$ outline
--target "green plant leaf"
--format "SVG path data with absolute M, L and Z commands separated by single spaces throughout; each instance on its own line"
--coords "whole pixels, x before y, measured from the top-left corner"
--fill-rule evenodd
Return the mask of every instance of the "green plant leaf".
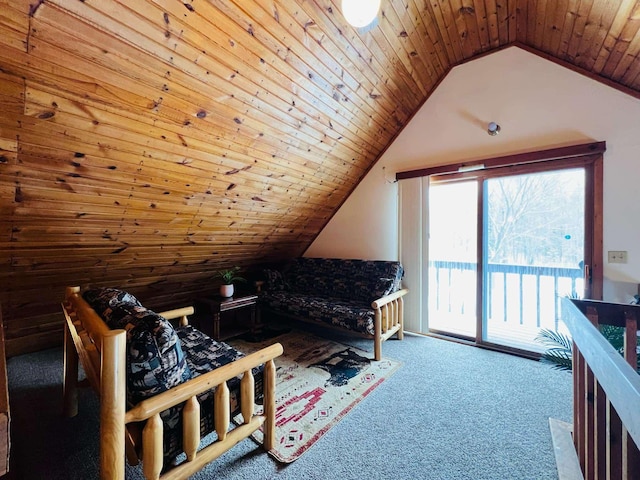
M 541 361 L 552 364 L 556 368 L 562 370 L 572 370 L 572 351 L 573 343 L 570 336 L 548 329 L 541 329 L 534 339 L 548 349 L 542 354 Z M 614 348 L 622 355 L 624 351 L 624 328 L 606 324 L 602 324 L 597 327 L 601 333 Z M 638 355 L 637 370 L 640 374 L 640 355 Z
M 556 369 L 572 371 L 572 351 L 573 343 L 571 337 L 565 334 L 549 329 L 541 329 L 535 339 L 538 342 L 548 348 L 542 355 L 541 361 L 552 364 Z
M 624 334 L 625 330 L 624 328 L 606 324 L 601 324 L 597 327 L 601 333 L 618 352 L 623 353 L 624 349 Z
M 541 359 L 544 363 L 548 363 L 552 365 L 556 369 L 570 371 L 572 370 L 572 355 L 565 351 L 556 351 L 558 352 L 547 351 L 542 355 Z
M 238 275 L 237 274 L 241 268 L 237 266 L 235 266 L 228 269 L 221 270 L 216 273 L 216 277 L 220 277 L 222 279 L 223 283 L 227 285 L 231 284 L 235 282 L 246 282 L 246 279 Z
M 572 349 L 572 341 L 571 337 L 567 335 L 553 330 L 547 329 L 541 329 L 538 334 L 534 339 L 543 345 L 544 345 L 550 348 L 559 347 L 571 351 Z

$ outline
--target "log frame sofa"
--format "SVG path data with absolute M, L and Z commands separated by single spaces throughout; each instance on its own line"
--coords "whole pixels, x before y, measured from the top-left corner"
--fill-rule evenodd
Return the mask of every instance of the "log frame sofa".
M 112 330 L 81 295 L 79 287 L 67 287 L 63 307 L 65 319 L 63 409 L 64 416 L 74 416 L 78 413 L 79 362 L 85 371 L 86 380 L 100 396 L 100 477 L 105 480 L 123 480 L 125 472 L 125 455 L 130 464 L 137 464 L 141 459 L 144 476 L 148 479 L 183 479 L 196 472 L 262 426 L 264 433 L 263 447 L 269 451 L 275 443 L 275 358 L 283 353 L 282 346 L 277 343 L 196 377 L 132 405 L 127 405 L 127 332 L 122 329 Z M 160 413 L 178 405 L 182 405 L 182 446 L 187 459 L 176 466 L 167 465 L 163 457 L 163 424 Z M 201 430 L 201 412 L 197 396 L 215 388 L 213 421 L 217 438 L 214 442 L 199 450 Z M 241 376 L 239 408 L 244 423 L 230 430 L 231 417 L 228 382 Z M 263 414 L 254 414 L 255 380 L 252 370 L 262 365 Z M 187 316 L 193 314 L 193 307 L 188 307 L 161 313 L 166 320 L 179 319 L 180 326 L 188 326 Z
M 409 290 L 400 286 L 404 271 L 400 262 L 395 261 L 303 257 L 290 260 L 279 268 L 264 269 L 264 280 L 257 282 L 260 298 L 260 307 L 263 312 L 311 323 L 332 329 L 374 339 L 374 360 L 382 360 L 382 343 L 396 334 L 399 340 L 403 339 L 404 318 L 403 297 Z

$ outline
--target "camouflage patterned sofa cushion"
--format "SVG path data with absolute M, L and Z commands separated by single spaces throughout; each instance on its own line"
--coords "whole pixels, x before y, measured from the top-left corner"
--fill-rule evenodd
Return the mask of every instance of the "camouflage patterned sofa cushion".
M 104 288 L 97 288 L 86 290 L 83 294 L 84 298 L 101 317 L 113 306 L 116 306 L 126 304 L 142 306 L 135 296 L 125 291 L 113 288 L 106 287 Z
M 280 270 L 265 270 L 265 291 L 260 300 L 263 306 L 273 310 L 295 316 L 318 321 L 369 335 L 374 335 L 374 312 L 371 306 L 372 301 L 399 290 L 404 268 L 398 261 L 392 261 L 321 258 L 296 258 L 289 262 Z
M 176 331 L 180 339 L 193 378 L 227 364 L 245 356 L 224 342 L 215 341 L 203 333 L 189 325 L 184 327 L 177 327 Z M 161 412 L 161 416 L 164 426 L 164 455 L 166 461 L 171 461 L 182 452 L 182 420 L 181 415 L 182 405 Z M 214 390 L 209 390 L 197 396 L 201 409 L 200 428 L 202 438 L 214 431 Z M 231 404 L 230 409 L 232 416 L 240 412 L 240 378 L 238 377 L 227 382 Z M 263 366 L 253 369 L 255 384 L 255 401 L 261 404 L 263 396 Z
M 126 292 L 112 288 L 87 290 L 83 295 L 86 300 L 111 329 L 123 329 L 127 331 L 127 393 L 128 401 L 133 404 L 171 388 L 189 379 L 191 374 L 177 334 L 170 322 L 157 313 L 147 309 L 134 297 Z
M 403 273 L 403 269 L 400 262 L 392 261 L 322 258 L 303 258 L 294 258 L 286 264 L 281 271 L 282 277 L 283 291 L 289 291 L 293 293 L 340 298 L 369 304 L 376 299 L 398 290 Z
M 369 304 L 353 302 L 333 297 L 322 297 L 305 294 L 292 293 L 283 291 L 276 291 L 265 295 L 261 300 L 264 306 L 272 310 L 294 316 L 317 321 L 368 335 L 375 335 L 374 320 L 374 311 Z

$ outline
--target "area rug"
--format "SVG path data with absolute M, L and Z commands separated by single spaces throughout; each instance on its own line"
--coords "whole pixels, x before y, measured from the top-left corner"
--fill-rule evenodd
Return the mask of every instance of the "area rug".
M 380 361 L 372 360 L 372 352 L 365 351 L 304 332 L 294 330 L 262 342 L 256 343 L 238 339 L 228 341 L 233 347 L 245 353 L 251 353 L 276 342 L 283 344 L 284 354 L 275 360 L 276 366 L 276 446 L 269 453 L 280 462 L 289 463 L 297 459 L 359 403 L 402 365 L 397 361 L 385 358 Z M 262 431 L 254 433 L 255 441 L 262 442 Z

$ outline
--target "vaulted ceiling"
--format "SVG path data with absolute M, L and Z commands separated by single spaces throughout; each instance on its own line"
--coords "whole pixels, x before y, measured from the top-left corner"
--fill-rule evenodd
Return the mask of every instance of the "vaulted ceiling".
M 196 295 L 213 290 L 215 269 L 232 264 L 248 268 L 302 254 L 372 165 L 453 66 L 487 52 L 514 44 L 581 70 L 635 95 L 640 91 L 640 0 L 384 0 L 376 25 L 359 31 L 346 24 L 336 0 L 0 0 L 0 255 L 3 309 L 9 355 L 60 343 L 61 321 L 58 305 L 66 285 L 116 285 L 130 290 L 154 308 L 191 302 Z

